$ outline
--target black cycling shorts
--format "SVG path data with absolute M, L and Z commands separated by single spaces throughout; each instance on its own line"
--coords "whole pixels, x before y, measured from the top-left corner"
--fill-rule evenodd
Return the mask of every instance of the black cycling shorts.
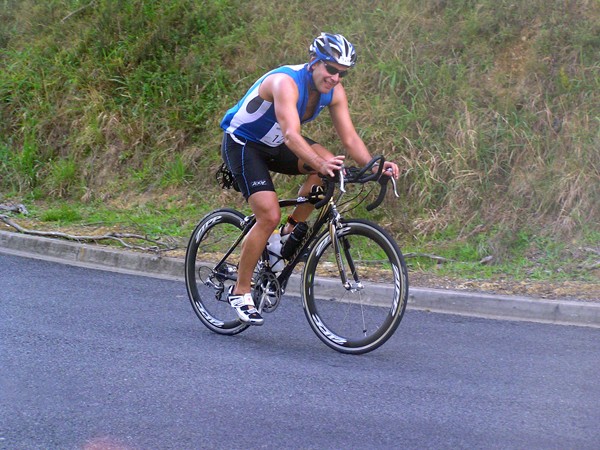
M 224 133 L 221 150 L 223 160 L 232 172 L 239 187 L 246 200 L 255 192 L 264 191 L 276 192 L 269 171 L 292 175 L 301 175 L 298 165 L 299 158 L 284 144 L 277 147 L 272 147 L 246 140 L 237 136 L 233 137 L 228 133 Z M 307 137 L 303 138 L 311 145 L 317 143 Z

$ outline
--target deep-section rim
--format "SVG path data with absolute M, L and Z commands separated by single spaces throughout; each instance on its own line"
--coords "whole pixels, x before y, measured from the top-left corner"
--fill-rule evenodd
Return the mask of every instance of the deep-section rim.
M 401 251 L 391 236 L 380 226 L 370 221 L 357 219 L 342 220 L 343 227 L 350 227 L 349 235 L 356 234 L 374 240 L 386 253 L 391 262 L 396 264 L 397 269 L 394 273 L 395 283 L 394 293 L 397 294 L 397 305 L 393 313 L 388 315 L 379 330 L 365 338 L 342 341 L 336 333 L 328 328 L 318 316 L 314 298 L 314 286 L 315 274 L 319 259 L 332 244 L 327 230 L 317 240 L 308 258 L 302 277 L 302 297 L 305 314 L 312 329 L 325 344 L 337 351 L 344 353 L 358 354 L 372 351 L 384 344 L 394 333 L 403 318 L 408 298 L 408 281 L 406 265 Z
M 187 247 L 185 261 L 185 275 L 186 287 L 191 305 L 196 315 L 205 326 L 211 330 L 219 334 L 232 335 L 237 334 L 247 329 L 250 325 L 242 322 L 238 319 L 226 321 L 216 317 L 209 313 L 207 309 L 203 307 L 203 301 L 197 287 L 196 272 L 197 254 L 199 243 L 197 236 L 207 224 L 209 224 L 202 234 L 220 224 L 225 223 L 236 226 L 242 231 L 242 222 L 245 216 L 241 213 L 233 209 L 223 208 L 214 211 L 206 215 L 195 228 L 191 236 Z M 217 219 L 220 215 L 221 219 Z

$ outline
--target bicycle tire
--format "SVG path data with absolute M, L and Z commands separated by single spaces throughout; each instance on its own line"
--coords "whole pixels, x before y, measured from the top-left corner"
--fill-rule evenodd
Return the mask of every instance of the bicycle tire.
M 359 354 L 373 351 L 387 341 L 395 332 L 402 319 L 408 299 L 408 281 L 406 264 L 398 246 L 388 233 L 378 225 L 366 220 L 341 220 L 342 227 L 336 231 L 343 263 L 351 282 L 355 283 L 348 258 L 354 262 L 356 274 L 363 286 L 355 285 L 353 289 L 347 289 L 342 283 L 333 243 L 328 230 L 320 236 L 309 255 L 302 275 L 302 295 L 305 314 L 313 331 L 326 345 L 342 353 Z
M 227 335 L 235 335 L 248 328 L 249 324 L 242 322 L 227 301 L 227 290 L 230 285 L 235 284 L 237 276 L 237 266 L 239 261 L 240 245 L 230 254 L 224 264 L 218 268 L 214 267 L 224 256 L 241 232 L 244 215 L 236 210 L 226 208 L 213 211 L 204 217 L 195 228 L 191 236 L 187 247 L 185 261 L 185 279 L 189 299 L 196 315 L 206 327 L 217 333 Z

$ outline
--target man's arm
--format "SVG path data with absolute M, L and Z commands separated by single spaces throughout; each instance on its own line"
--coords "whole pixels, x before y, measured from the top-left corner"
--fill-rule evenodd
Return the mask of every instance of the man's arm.
M 299 94 L 298 89 L 292 78 L 284 74 L 273 74 L 265 79 L 262 83 L 259 92 L 263 99 L 273 102 L 275 106 L 275 111 L 278 123 L 281 128 L 286 146 L 292 150 L 301 160 L 322 174 L 334 176 L 335 170 L 340 168 L 343 162 L 343 157 L 337 157 L 327 160 L 323 159 L 314 151 L 301 134 L 301 124 L 296 105 L 298 100 Z
M 344 147 L 348 152 L 351 158 L 356 161 L 359 165 L 365 165 L 370 161 L 372 157 L 365 144 L 356 131 L 351 118 L 346 94 L 342 85 L 338 84 L 334 89 L 333 99 L 329 107 L 330 114 L 337 133 Z M 391 169 L 391 175 L 398 179 L 399 173 L 398 166 L 392 162 L 386 161 L 384 168 Z
M 360 165 L 364 165 L 370 161 L 371 157 L 370 153 L 362 140 L 357 133 L 350 116 L 347 98 L 343 85 L 339 84 L 334 89 L 333 99 L 329 107 L 330 115 L 331 115 L 334 127 L 344 147 L 352 158 L 355 161 Z

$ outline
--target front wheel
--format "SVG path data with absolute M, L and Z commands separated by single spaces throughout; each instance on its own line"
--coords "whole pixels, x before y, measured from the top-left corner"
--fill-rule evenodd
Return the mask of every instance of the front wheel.
M 310 254 L 303 272 L 302 293 L 305 313 L 312 329 L 325 344 L 339 352 L 357 354 L 369 352 L 379 347 L 393 335 L 402 318 L 407 304 L 408 292 L 407 270 L 401 251 L 388 233 L 376 224 L 360 220 L 342 221 L 333 242 L 329 232 L 325 232 L 318 240 Z M 342 282 L 341 271 L 347 275 L 347 283 Z

